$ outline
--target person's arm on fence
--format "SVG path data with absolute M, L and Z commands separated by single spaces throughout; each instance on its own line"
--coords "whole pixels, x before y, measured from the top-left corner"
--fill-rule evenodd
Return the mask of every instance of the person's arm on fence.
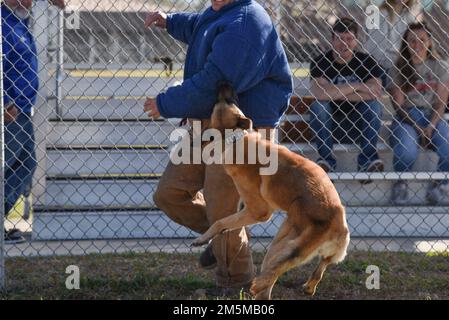
M 158 109 L 161 115 L 167 118 L 183 118 L 187 117 L 198 118 L 202 118 L 209 117 L 217 98 L 217 85 L 219 81 L 229 81 L 237 93 L 244 92 L 264 78 L 264 72 L 262 64 L 263 52 L 254 48 L 249 44 L 248 40 L 232 32 L 222 32 L 215 40 L 212 46 L 212 50 L 208 57 L 203 69 L 190 78 L 186 80 L 180 85 L 169 88 L 166 92 L 158 95 L 157 100 Z M 232 63 L 230 63 L 230 57 L 232 57 Z
M 199 13 L 181 13 L 167 14 L 163 12 L 157 11 L 159 12 L 150 12 L 147 16 L 145 23 L 145 27 L 151 27 L 153 24 L 158 27 L 166 29 L 169 34 L 177 40 L 189 44 L 191 37 L 193 33 L 194 27 L 197 20 L 200 15 Z

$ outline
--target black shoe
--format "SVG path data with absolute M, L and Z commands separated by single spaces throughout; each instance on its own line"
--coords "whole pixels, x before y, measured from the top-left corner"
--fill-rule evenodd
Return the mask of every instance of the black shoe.
M 367 166 L 368 167 L 364 170 L 361 171 L 363 172 L 372 173 L 379 172 L 383 172 L 384 170 L 384 164 L 382 160 L 378 159 L 373 161 Z M 364 184 L 368 184 L 372 183 L 372 180 L 368 179 L 366 180 L 360 180 L 360 183 L 366 185 Z
M 17 244 L 26 242 L 26 239 L 22 236 L 20 231 L 16 229 L 12 229 L 8 231 L 4 230 L 4 243 L 7 244 Z
M 334 170 L 329 163 L 329 162 L 323 159 L 319 159 L 316 163 L 327 173 L 330 173 L 334 171 Z
M 217 261 L 213 253 L 212 246 L 210 243 L 205 250 L 204 250 L 200 256 L 199 261 L 201 268 L 208 270 L 215 268 L 217 264 Z

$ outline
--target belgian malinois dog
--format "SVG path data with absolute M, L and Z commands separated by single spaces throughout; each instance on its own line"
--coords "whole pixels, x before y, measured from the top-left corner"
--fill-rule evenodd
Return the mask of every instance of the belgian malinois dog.
M 252 130 L 252 121 L 245 116 L 236 104 L 236 96 L 232 88 L 226 84 L 219 84 L 218 101 L 214 108 L 209 127 L 221 131 L 223 138 L 223 156 L 232 151 L 235 159 L 238 143 L 243 143 L 244 160 L 251 158 L 249 144 L 256 144 L 258 148 L 262 148 L 266 153 L 277 152 L 278 170 L 272 174 L 260 174 L 260 169 L 267 166 L 260 163 L 258 154 L 255 162 L 239 164 L 223 163 L 225 170 L 232 178 L 241 198 L 241 204 L 234 214 L 215 222 L 206 232 L 191 244 L 197 246 L 205 244 L 220 233 L 267 221 L 271 218 L 273 211 L 282 210 L 288 214 L 272 242 L 263 262 L 260 274 L 254 279 L 250 290 L 256 299 L 271 299 L 271 291 L 279 276 L 294 267 L 307 263 L 315 257 L 319 257 L 319 264 L 303 287 L 306 294 L 313 295 L 328 265 L 340 262 L 345 258 L 350 238 L 346 218 L 345 209 L 333 184 L 324 170 L 313 162 L 281 146 L 264 139 L 261 134 Z M 240 134 L 231 136 L 225 134 L 227 128 L 239 130 Z

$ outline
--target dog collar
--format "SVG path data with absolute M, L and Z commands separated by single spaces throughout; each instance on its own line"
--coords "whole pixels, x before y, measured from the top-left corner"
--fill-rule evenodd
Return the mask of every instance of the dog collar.
M 246 131 L 239 131 L 241 130 L 232 133 L 232 134 L 225 138 L 225 143 L 226 145 L 230 145 L 242 139 L 247 133 Z

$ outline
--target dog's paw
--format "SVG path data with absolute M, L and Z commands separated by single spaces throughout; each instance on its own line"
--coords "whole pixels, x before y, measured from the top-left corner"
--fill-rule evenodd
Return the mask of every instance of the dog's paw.
M 255 296 L 260 292 L 266 289 L 267 285 L 266 281 L 265 281 L 260 277 L 256 277 L 252 282 L 250 288 L 250 293 L 254 296 Z
M 208 241 L 203 239 L 201 237 L 196 239 L 191 243 L 191 246 L 195 247 L 204 245 L 208 243 Z
M 316 286 L 313 285 L 308 283 L 305 283 L 303 286 L 303 291 L 306 295 L 313 296 L 315 294 L 316 290 Z

